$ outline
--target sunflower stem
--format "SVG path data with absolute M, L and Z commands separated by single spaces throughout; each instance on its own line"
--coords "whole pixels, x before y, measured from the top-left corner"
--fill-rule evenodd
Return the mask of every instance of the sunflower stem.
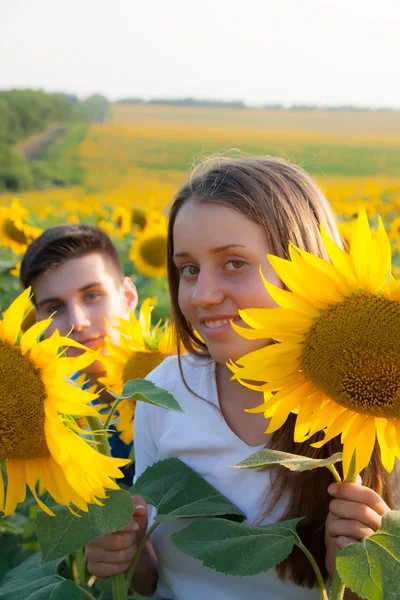
M 133 560 L 131 565 L 128 570 L 126 576 L 126 589 L 128 592 L 136 565 L 140 557 L 141 553 L 145 546 L 147 542 L 150 538 L 153 532 L 159 524 L 158 522 L 155 522 L 148 530 L 146 534 L 143 538 L 139 545 L 137 552 Z
M 83 597 L 87 599 L 88 600 L 95 600 L 94 596 L 91 595 L 90 592 L 89 592 L 80 586 L 78 586 L 79 588 L 79 590 Z
M 88 416 L 87 420 L 92 431 L 95 436 L 98 443 L 98 451 L 104 455 L 111 456 L 111 454 L 106 431 L 103 427 L 99 418 Z M 127 600 L 127 591 L 124 573 L 112 576 L 113 600 Z
M 332 585 L 330 597 L 330 600 L 343 600 L 344 596 L 345 589 L 345 585 L 341 582 L 340 578 L 337 572 L 337 570 L 335 570 L 335 572 Z
M 335 570 L 332 586 L 330 600 L 342 600 L 344 596 L 345 589 L 345 585 L 341 582 L 340 578 L 336 569 Z M 354 483 L 357 477 L 356 466 L 356 450 L 354 450 L 351 458 L 349 467 L 347 475 L 345 481 L 348 483 Z
M 78 584 L 84 584 L 86 579 L 86 563 L 83 548 L 79 548 L 75 553 L 75 557 L 77 569 L 78 579 Z
M 97 442 L 98 451 L 102 454 L 107 456 L 111 456 L 110 448 L 106 432 L 99 418 L 91 416 L 87 416 L 86 418 L 94 436 Z
M 333 464 L 329 465 L 326 465 L 326 467 L 330 470 L 334 477 L 336 482 L 339 483 L 343 482 L 342 481 L 340 476 L 337 470 Z
M 300 538 L 295 538 L 295 545 L 305 554 L 312 566 L 315 573 L 320 590 L 320 594 L 321 600 L 328 600 L 328 597 L 323 578 L 320 570 L 313 556 L 308 549 L 300 540 Z
M 119 573 L 121 574 L 112 576 L 113 598 L 113 600 L 127 600 L 127 592 L 124 573 Z
M 119 403 L 123 401 L 123 399 L 116 399 L 112 405 L 105 421 L 104 426 L 103 425 L 104 430 L 107 430 L 111 422 L 112 418 Z

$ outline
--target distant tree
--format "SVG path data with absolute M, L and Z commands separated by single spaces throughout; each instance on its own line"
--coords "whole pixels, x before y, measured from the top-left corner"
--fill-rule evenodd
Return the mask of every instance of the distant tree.
M 3 143 L 0 143 L 0 191 L 9 190 L 17 190 L 26 189 L 32 186 L 34 182 L 34 178 L 28 163 L 11 147 Z

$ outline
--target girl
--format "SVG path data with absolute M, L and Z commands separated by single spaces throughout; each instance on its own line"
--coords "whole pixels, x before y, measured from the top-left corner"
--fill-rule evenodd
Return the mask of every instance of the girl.
M 173 393 L 186 414 L 170 412 L 144 403 L 138 405 L 135 420 L 137 475 L 159 460 L 174 456 L 184 461 L 243 511 L 250 525 L 260 525 L 306 515 L 300 531 L 301 537 L 314 556 L 325 576 L 333 574 L 336 549 L 364 537 L 379 528 L 382 514 L 392 505 L 389 482 L 376 453 L 363 475 L 364 485 L 346 483 L 329 488 L 333 478 L 325 468 L 298 474 L 282 469 L 258 471 L 229 469 L 263 447 L 311 456 L 329 456 L 341 448 L 338 438 L 318 451 L 308 443 L 293 443 L 293 421 L 289 420 L 281 429 L 270 435 L 264 434 L 267 422 L 262 414 L 251 414 L 243 410 L 261 405 L 261 395 L 233 381 L 226 363 L 265 345 L 265 340 L 246 340 L 234 332 L 231 321 L 244 325 L 238 315 L 239 309 L 275 306 L 265 289 L 259 273 L 260 263 L 265 277 L 275 285 L 282 285 L 265 256 L 270 253 L 287 258 L 289 240 L 300 248 L 326 258 L 320 234 L 321 222 L 336 242 L 340 241 L 328 203 L 312 179 L 301 169 L 276 158 L 233 159 L 205 165 L 177 194 L 170 213 L 168 239 L 168 273 L 173 322 L 179 342 L 187 351 L 187 355 L 168 358 L 148 378 Z M 177 600 L 202 600 L 213 597 L 219 600 L 316 599 L 320 596 L 313 571 L 302 553 L 296 551 L 274 570 L 252 577 L 227 576 L 202 566 L 201 562 L 178 552 L 167 535 L 185 525 L 174 522 L 159 525 L 140 559 L 131 585 L 141 594 Z M 86 547 L 89 572 L 102 577 L 127 570 L 148 525 L 146 502 L 136 496 L 134 517 L 125 530 L 97 539 Z

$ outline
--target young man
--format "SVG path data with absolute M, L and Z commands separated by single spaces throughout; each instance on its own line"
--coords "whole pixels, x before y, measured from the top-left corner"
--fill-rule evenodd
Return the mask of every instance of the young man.
M 124 276 L 121 264 L 115 247 L 107 234 L 97 227 L 84 224 L 66 224 L 49 228 L 30 244 L 22 260 L 20 276 L 24 289 L 31 285 L 37 320 L 47 319 L 52 315 L 52 322 L 45 334 L 49 335 L 57 328 L 61 335 L 69 337 L 92 349 L 101 349 L 102 353 L 106 352 L 105 338 L 109 337 L 117 345 L 119 341 L 119 333 L 112 328 L 116 317 L 127 318 L 130 311 L 136 308 L 138 297 L 136 288 L 130 278 Z M 117 432 L 110 439 L 112 454 L 121 458 L 129 456 L 130 448 L 121 441 Z M 86 370 L 88 385 L 94 384 L 104 373 L 104 366 L 100 361 L 96 361 Z M 130 485 L 132 480 L 132 469 L 125 473 L 125 479 L 118 482 Z M 98 401 L 109 403 L 113 398 L 104 391 Z M 66 353 L 75 356 L 79 349 L 69 348 Z

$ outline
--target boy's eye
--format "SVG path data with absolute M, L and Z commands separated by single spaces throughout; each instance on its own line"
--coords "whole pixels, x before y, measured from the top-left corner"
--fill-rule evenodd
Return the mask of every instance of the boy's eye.
M 86 299 L 89 300 L 94 300 L 100 297 L 100 293 L 97 291 L 91 291 L 86 294 Z
M 180 268 L 179 269 L 180 275 L 183 276 L 194 276 L 198 274 L 199 270 L 199 268 L 194 265 L 186 265 Z
M 47 315 L 51 315 L 61 311 L 62 309 L 62 305 L 60 304 L 55 304 L 47 306 L 45 311 Z
M 245 264 L 243 260 L 235 259 L 237 260 L 231 260 L 226 263 L 226 268 L 228 271 L 232 271 L 240 269 L 244 264 Z

